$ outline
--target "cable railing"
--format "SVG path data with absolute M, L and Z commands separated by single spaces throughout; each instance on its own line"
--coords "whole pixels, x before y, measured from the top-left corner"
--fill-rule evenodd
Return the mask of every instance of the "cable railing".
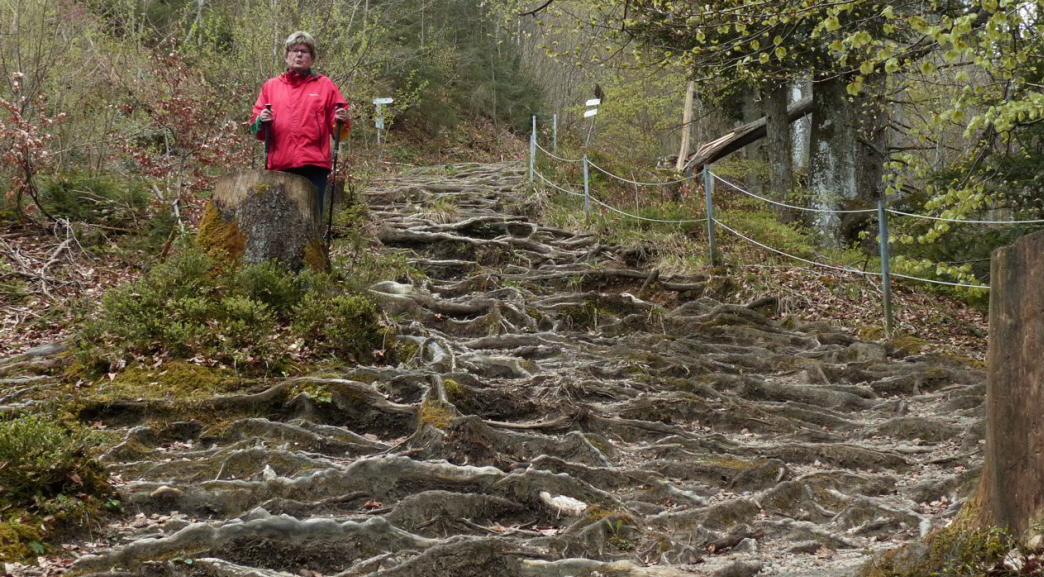
M 712 266 L 716 263 L 716 249 L 714 239 L 714 227 L 719 226 L 741 240 L 783 257 L 813 266 L 864 276 L 881 278 L 885 303 L 886 332 L 891 335 L 892 325 L 890 278 L 895 277 L 913 281 L 966 289 L 989 290 L 988 286 L 963 282 L 954 282 L 891 272 L 887 222 L 887 214 L 899 216 L 954 223 L 995 225 L 1044 224 L 1044 220 L 985 220 L 957 219 L 915 214 L 887 208 L 884 199 L 879 199 L 877 209 L 839 210 L 795 206 L 760 196 L 712 172 L 709 166 L 704 166 L 703 179 L 706 214 L 705 218 L 671 220 L 646 217 L 615 207 L 599 199 L 591 193 L 590 167 L 610 178 L 636 186 L 653 187 L 679 184 L 694 180 L 697 176 L 690 174 L 678 180 L 662 182 L 645 182 L 616 175 L 592 162 L 584 154 L 579 160 L 561 157 L 539 145 L 535 131 L 531 134 L 530 151 L 530 184 L 537 178 L 551 188 L 576 197 L 584 197 L 584 210 L 589 213 L 592 204 L 626 218 L 649 222 L 668 224 L 685 224 L 708 223 L 708 248 Z M 864 270 L 817 261 L 785 252 L 750 237 L 714 217 L 713 192 L 715 180 L 742 194 L 768 204 L 806 212 L 838 214 L 864 214 L 877 213 L 881 267 L 880 271 Z M 581 163 L 583 170 L 583 192 L 569 190 L 557 184 L 536 169 L 536 158 L 538 150 L 558 162 Z
M 800 211 L 822 213 L 851 214 L 872 213 L 877 211 L 874 209 L 837 210 L 802 207 L 788 204 L 763 197 L 746 190 L 736 184 L 726 181 L 718 175 L 710 173 L 715 179 L 729 186 L 740 193 L 770 204 Z

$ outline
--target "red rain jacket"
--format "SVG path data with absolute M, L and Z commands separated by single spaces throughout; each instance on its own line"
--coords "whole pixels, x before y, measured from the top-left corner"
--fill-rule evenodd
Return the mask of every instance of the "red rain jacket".
M 268 80 L 263 86 L 253 108 L 251 119 L 258 140 L 265 140 L 265 130 L 272 129 L 272 136 L 267 169 L 272 170 L 284 170 L 309 165 L 331 168 L 331 138 L 336 125 L 334 117 L 336 104 L 346 105 L 346 101 L 334 83 L 327 77 L 313 73 L 302 75 L 289 70 L 283 74 Z M 272 105 L 273 119 L 269 127 L 254 121 L 266 103 Z M 342 131 L 342 138 L 348 133 L 349 123 L 345 121 Z

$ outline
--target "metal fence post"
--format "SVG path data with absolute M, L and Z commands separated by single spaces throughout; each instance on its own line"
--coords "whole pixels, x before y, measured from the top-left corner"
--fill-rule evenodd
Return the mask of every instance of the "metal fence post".
M 557 112 L 552 117 L 552 149 L 553 153 L 557 154 Z
M 535 169 L 536 143 L 536 133 L 532 132 L 531 134 L 529 150 L 529 183 L 531 187 L 534 183 Z
M 711 173 L 709 165 L 704 165 L 703 170 L 703 175 L 705 194 L 705 200 L 707 219 L 707 227 L 710 262 L 712 267 L 717 266 L 716 259 L 714 212 L 712 200 L 713 184 L 713 177 Z
M 587 155 L 585 153 L 582 157 L 584 193 L 584 209 L 586 218 L 590 216 L 590 206 L 589 183 L 589 167 Z
M 879 241 L 882 277 L 883 302 L 885 318 L 885 338 L 892 338 L 894 323 L 891 297 L 890 270 L 890 257 L 886 205 L 886 198 L 884 193 L 878 201 Z

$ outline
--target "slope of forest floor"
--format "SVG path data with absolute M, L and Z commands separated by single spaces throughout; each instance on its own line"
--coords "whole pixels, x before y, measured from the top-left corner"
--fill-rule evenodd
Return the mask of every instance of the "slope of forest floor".
M 875 298 L 856 308 L 866 291 L 841 289 L 837 277 L 798 270 L 776 270 L 777 294 L 750 267 L 658 276 L 628 264 L 624 250 L 589 234 L 541 225 L 520 161 L 407 169 L 373 182 L 365 193 L 379 249 L 399 255 L 424 275 L 378 283 L 369 291 L 395 319 L 400 360 L 384 366 L 352 366 L 284 378 L 238 379 L 211 397 L 145 396 L 97 383 L 70 391 L 60 377 L 28 376 L 0 363 L 17 390 L 5 396 L 2 410 L 15 415 L 69 394 L 78 420 L 109 436 L 102 459 L 127 514 L 62 547 L 65 555 L 43 557 L 43 569 L 11 564 L 12 574 L 58 575 L 68 569 L 100 576 L 147 575 L 527 576 L 838 575 L 852 573 L 875 553 L 912 541 L 953 522 L 980 468 L 985 379 L 981 369 L 985 322 L 953 301 L 903 292 L 901 324 L 912 336 L 888 341 L 859 337 L 842 324 L 869 333 L 879 315 Z M 51 282 L 39 298 L 75 298 L 80 284 L 62 281 L 86 270 L 73 246 L 13 237 L 29 270 Z M 58 339 L 74 327 L 56 323 L 18 341 L 33 321 L 22 320 L 3 337 L 18 348 Z M 109 283 L 135 276 L 113 271 Z M 939 338 L 948 325 L 961 329 Z

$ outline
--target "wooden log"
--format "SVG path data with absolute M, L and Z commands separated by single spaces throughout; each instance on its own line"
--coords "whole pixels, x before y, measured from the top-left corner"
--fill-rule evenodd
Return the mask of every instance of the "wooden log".
M 314 270 L 325 270 L 329 268 L 328 251 L 322 240 L 322 224 L 318 216 L 315 187 L 306 177 L 281 172 L 252 170 L 226 176 L 216 181 L 211 200 L 206 207 L 199 226 L 198 241 L 211 257 L 220 262 L 237 262 L 241 260 L 249 265 L 276 259 L 295 272 L 306 266 Z
M 767 135 L 767 119 L 763 117 L 755 121 L 739 127 L 717 139 L 700 147 L 685 164 L 685 169 L 690 169 L 694 172 L 698 172 L 707 164 L 711 164 L 744 147 L 763 138 Z M 788 107 L 788 121 L 792 123 L 813 111 L 813 103 L 811 98 L 798 102 Z
M 1044 374 L 1044 338 L 1044 290 L 1044 230 L 1022 237 L 1012 245 L 995 250 L 992 256 L 986 410 L 987 414 L 985 460 L 978 490 L 979 521 L 984 526 L 1006 527 L 1019 536 L 1044 517 Z

